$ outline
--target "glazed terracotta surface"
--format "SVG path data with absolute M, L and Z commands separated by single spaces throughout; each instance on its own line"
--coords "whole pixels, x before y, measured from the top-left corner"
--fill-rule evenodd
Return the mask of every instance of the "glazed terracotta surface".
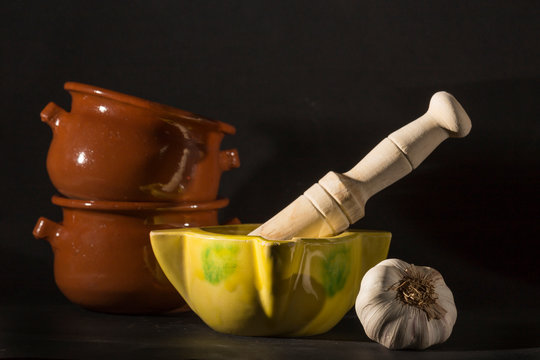
M 51 201 L 63 209 L 63 221 L 59 223 L 40 217 L 34 229 L 34 237 L 47 239 L 54 251 L 54 271 L 56 283 L 64 295 L 71 301 L 84 307 L 98 311 L 120 313 L 156 313 L 169 311 L 185 306 L 185 302 L 164 275 L 154 256 L 150 243 L 149 234 L 151 230 L 192 226 L 217 225 L 217 211 L 228 204 L 228 199 L 222 199 L 209 202 L 174 204 L 169 203 L 93 201 L 77 200 L 54 196 Z
M 116 92 L 69 81 L 65 86 L 72 98 L 71 112 L 67 112 L 51 102 L 42 110 L 41 117 L 52 129 L 53 135 L 47 158 L 47 169 L 53 185 L 65 196 L 82 199 L 125 201 L 210 201 L 216 198 L 222 172 L 240 166 L 237 150 L 220 150 L 220 145 L 225 134 L 234 134 L 236 128 L 225 123 L 206 119 L 188 112 Z

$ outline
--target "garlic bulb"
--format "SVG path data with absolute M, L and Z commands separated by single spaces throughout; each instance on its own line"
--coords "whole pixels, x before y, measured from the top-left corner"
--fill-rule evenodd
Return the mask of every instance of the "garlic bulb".
M 450 335 L 456 320 L 457 314 L 452 293 L 445 283 L 440 273 L 433 268 L 412 265 L 398 259 L 388 259 L 381 262 L 369 270 L 362 279 L 360 291 L 357 297 L 355 308 L 358 316 L 368 337 L 390 349 L 424 349 L 432 345 L 446 341 Z

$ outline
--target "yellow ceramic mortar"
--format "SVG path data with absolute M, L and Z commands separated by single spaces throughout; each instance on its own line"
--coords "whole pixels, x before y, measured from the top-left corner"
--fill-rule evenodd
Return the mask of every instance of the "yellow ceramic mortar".
M 366 271 L 387 257 L 391 233 L 378 231 L 351 230 L 336 236 L 325 238 L 298 238 L 282 241 L 270 241 L 258 236 L 247 236 L 257 225 L 242 224 L 152 231 L 150 235 L 153 249 L 159 263 L 167 277 L 192 309 L 205 323 L 216 331 L 240 335 L 263 336 L 307 336 L 326 332 L 336 325 L 353 305 L 359 290 L 361 280 Z

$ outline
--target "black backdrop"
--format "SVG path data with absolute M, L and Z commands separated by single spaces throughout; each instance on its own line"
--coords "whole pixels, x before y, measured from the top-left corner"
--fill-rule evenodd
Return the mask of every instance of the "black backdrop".
M 372 198 L 366 206 L 366 217 L 353 227 L 391 230 L 393 237 L 390 256 L 439 269 L 454 292 L 459 307 L 499 306 L 506 309 L 537 306 L 540 285 L 536 246 L 538 235 L 540 49 L 539 4 L 534 1 L 266 1 L 108 1 L 2 1 L 2 120 L 1 141 L 3 160 L 0 257 L 4 299 L 60 299 L 52 278 L 52 252 L 46 242 L 34 240 L 30 233 L 39 215 L 61 220 L 61 211 L 49 202 L 55 191 L 46 174 L 45 161 L 52 133 L 40 120 L 39 113 L 50 100 L 69 110 L 70 96 L 63 89 L 64 81 L 79 81 L 164 103 L 233 124 L 238 134 L 225 138 L 222 148 L 238 148 L 242 167 L 224 174 L 219 195 L 230 198 L 230 205 L 219 215 L 223 221 L 236 216 L 244 222 L 263 222 L 330 170 L 346 172 L 389 133 L 424 113 L 432 93 L 444 89 L 457 97 L 472 118 L 473 128 L 468 138 L 445 141 L 415 172 Z

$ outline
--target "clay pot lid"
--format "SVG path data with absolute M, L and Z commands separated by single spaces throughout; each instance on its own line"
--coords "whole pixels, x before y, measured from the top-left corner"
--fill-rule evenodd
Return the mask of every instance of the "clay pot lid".
M 55 194 L 51 199 L 52 203 L 62 207 L 69 208 L 95 210 L 122 211 L 139 211 L 143 210 L 166 211 L 186 211 L 190 212 L 212 210 L 220 209 L 226 207 L 229 203 L 229 198 L 218 199 L 213 201 L 197 202 L 183 202 L 179 203 L 171 202 L 137 202 L 119 201 L 97 200 L 87 200 L 67 198 Z
M 235 134 L 236 130 L 234 126 L 217 120 L 212 120 L 196 114 L 170 106 L 147 100 L 134 96 L 125 94 L 115 91 L 106 89 L 91 85 L 75 82 L 67 82 L 63 85 L 65 90 L 91 94 L 110 99 L 137 107 L 147 109 L 158 113 L 167 114 L 177 118 L 180 118 L 206 124 L 217 128 L 217 130 L 227 134 Z

